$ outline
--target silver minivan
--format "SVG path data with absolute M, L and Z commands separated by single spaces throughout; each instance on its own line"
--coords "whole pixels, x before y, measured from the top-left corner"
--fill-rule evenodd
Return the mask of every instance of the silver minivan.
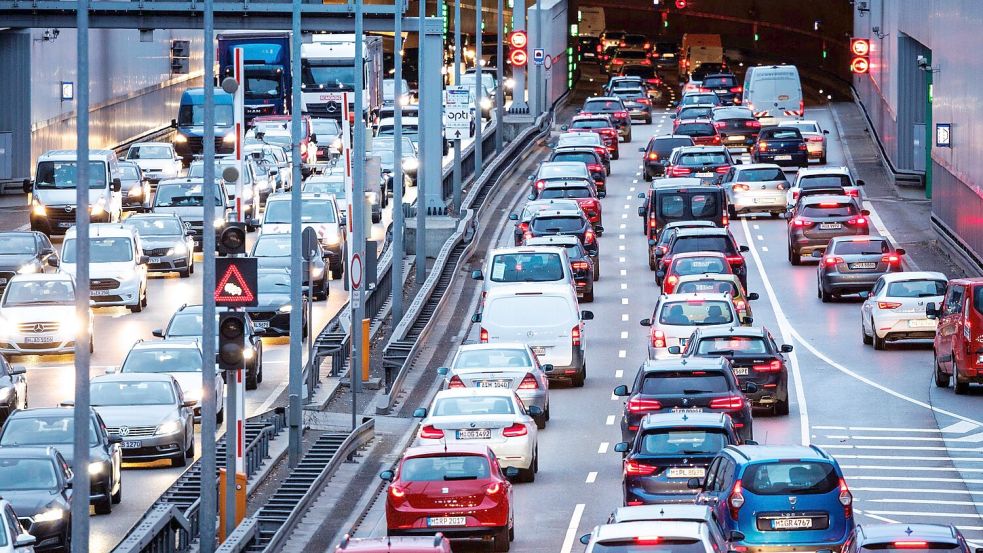
M 26 179 L 23 184 L 24 191 L 29 194 L 30 218 L 31 229 L 48 235 L 64 233 L 76 223 L 76 199 L 78 180 L 77 150 L 51 150 L 38 157 L 34 180 Z M 122 216 L 121 175 L 116 154 L 113 150 L 92 149 L 89 153 L 88 197 L 91 222 L 119 222 Z
M 787 118 L 801 119 L 804 115 L 804 105 L 800 78 L 797 68 L 791 65 L 774 65 L 770 66 L 751 66 L 746 72 L 743 90 L 742 103 L 752 111 L 762 126 L 777 125 L 780 119 Z

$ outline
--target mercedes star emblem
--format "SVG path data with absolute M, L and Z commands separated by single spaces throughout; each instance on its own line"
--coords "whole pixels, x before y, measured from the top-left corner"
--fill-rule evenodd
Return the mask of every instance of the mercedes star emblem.
M 125 437 L 129 435 L 130 430 L 128 426 L 121 426 L 119 429 L 119 434 L 121 437 Z
M 65 205 L 64 210 L 66 213 L 70 213 L 72 210 L 72 206 L 66 206 Z
M 44 331 L 44 327 L 43 323 L 36 323 L 33 328 L 34 332 L 35 332 L 39 333 Z

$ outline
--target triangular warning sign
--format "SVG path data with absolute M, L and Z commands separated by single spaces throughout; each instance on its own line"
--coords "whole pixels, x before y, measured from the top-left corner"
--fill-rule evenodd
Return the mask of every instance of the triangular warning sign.
M 235 263 L 229 263 L 224 272 L 217 282 L 214 294 L 216 305 L 225 306 L 245 306 L 254 305 L 256 301 L 256 297 L 253 291 L 253 285 L 249 283 L 238 267 Z M 237 261 L 246 258 L 236 258 Z

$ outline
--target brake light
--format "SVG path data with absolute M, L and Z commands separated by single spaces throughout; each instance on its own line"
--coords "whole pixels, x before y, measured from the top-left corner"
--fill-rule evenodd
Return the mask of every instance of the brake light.
M 900 257 L 895 254 L 887 254 L 881 257 L 881 261 L 890 264 L 895 265 L 900 264 Z
M 526 426 L 520 423 L 516 423 L 508 427 L 504 428 L 502 432 L 504 437 L 517 437 L 526 435 L 528 432 Z
M 732 519 L 737 520 L 739 511 L 744 503 L 744 498 L 742 492 L 742 480 L 737 480 L 727 501 Z
M 546 182 L 545 180 L 540 179 L 535 182 L 535 187 L 538 191 L 542 191 L 544 189 Z
M 782 368 L 782 362 L 778 360 L 772 360 L 770 363 L 757 365 L 753 365 L 753 370 L 757 372 L 763 372 L 767 373 L 780 372 Z
M 741 311 L 745 309 L 746 307 L 746 302 L 743 300 L 737 300 L 733 303 L 735 304 L 735 308 L 737 311 Z
M 581 332 L 580 323 L 571 328 L 571 340 L 572 346 L 577 347 L 581 347 Z
M 647 59 L 643 59 L 639 62 L 640 64 L 641 65 L 647 66 L 651 65 L 651 60 Z
M 895 548 L 900 549 L 907 549 L 926 548 L 928 547 L 928 543 L 924 541 L 898 541 L 893 544 Z
M 718 129 L 722 129 L 726 127 L 727 123 L 722 121 L 718 121 L 713 123 L 713 126 Z
M 661 544 L 662 540 L 660 537 L 635 537 L 634 542 L 639 545 L 657 545 Z
M 667 276 L 663 285 L 663 292 L 670 295 L 673 291 L 675 286 L 678 282 L 678 277 L 675 275 Z
M 812 142 L 822 142 L 824 137 L 820 136 L 811 136 L 807 138 L 807 141 Z
M 760 129 L 761 125 L 759 121 L 755 120 L 749 120 L 745 122 L 745 127 L 750 128 Z
M 839 500 L 844 509 L 844 515 L 847 517 L 852 517 L 852 503 L 853 497 L 844 479 L 842 477 L 839 481 Z
M 652 230 L 653 229 L 657 228 L 657 220 L 653 218 L 649 220 L 649 226 Z
M 792 197 L 793 201 L 797 200 L 800 194 L 800 192 L 798 191 L 793 191 L 792 193 Z
M 634 101 L 640 104 L 647 105 L 651 104 L 650 103 L 650 101 L 646 98 L 638 98 Z
M 619 44 L 620 47 L 626 47 L 627 45 L 627 43 L 623 41 L 622 40 Z
M 627 111 L 620 111 L 616 112 L 615 112 L 614 116 L 618 118 L 626 118 L 629 116 Z
M 529 223 L 527 222 L 522 222 L 518 224 L 518 228 L 521 232 L 526 233 L 529 229 Z
M 845 192 L 847 196 L 854 197 L 859 197 L 859 189 L 855 188 L 851 188 L 853 189 L 846 189 Z
M 735 93 L 740 93 L 744 90 L 742 86 L 734 86 L 736 87 L 731 87 L 728 92 Z
M 616 59 L 612 61 L 613 65 L 623 65 L 624 63 L 624 61 L 620 59 Z
M 722 215 L 722 226 L 726 227 L 727 226 L 729 225 L 729 217 L 726 213 Z
M 648 157 L 649 160 L 657 160 L 660 158 L 659 157 L 658 153 L 654 152 L 650 152 L 647 157 Z
M 651 333 L 651 343 L 652 347 L 657 348 L 666 348 L 666 340 L 665 333 L 662 331 L 657 329 L 653 329 Z
M 483 328 L 480 328 L 479 338 L 481 343 L 487 343 L 489 339 L 489 334 L 487 330 L 482 327 Z
M 485 490 L 487 495 L 493 495 L 497 494 L 502 491 L 502 487 L 499 482 L 495 482 L 495 483 L 488 485 Z
M 750 190 L 750 186 L 746 184 L 734 184 L 731 188 L 735 191 L 748 191 Z
M 699 87 L 699 92 L 703 93 L 707 93 L 711 91 L 711 89 L 706 87 L 701 87 L 703 86 Z
M 406 491 L 399 487 L 395 485 L 390 485 L 389 490 L 390 496 L 391 494 L 393 498 L 400 499 L 406 496 Z
M 588 164 L 588 167 L 589 171 L 595 172 L 599 172 L 604 170 L 603 166 L 599 164 Z
M 594 148 L 597 153 L 603 155 L 607 152 L 607 149 L 603 147 L 596 147 Z
M 832 256 L 824 256 L 823 259 L 824 264 L 829 267 L 834 266 L 845 261 L 842 257 Z
M 729 397 L 719 398 L 711 400 L 709 407 L 712 409 L 722 409 L 732 411 L 741 409 L 744 405 L 744 400 L 742 396 L 727 396 Z
M 601 128 L 601 133 L 608 135 L 616 135 L 617 132 L 616 129 L 610 128 Z
M 517 389 L 524 390 L 529 390 L 538 389 L 539 385 L 536 379 L 530 373 L 526 373 L 526 374 L 520 383 Z
M 813 225 L 813 221 L 799 217 L 795 217 L 792 221 L 793 226 L 798 227 L 805 227 Z
M 655 84 L 657 85 L 661 83 L 661 80 L 657 78 L 649 78 L 651 79 L 646 79 L 646 83 L 647 82 L 651 84 Z
M 866 218 L 862 216 L 858 216 L 851 219 L 847 221 L 847 224 L 860 225 L 865 225 L 868 223 L 867 222 Z
M 726 259 L 730 265 L 735 265 L 735 264 L 739 265 L 744 263 L 744 257 L 740 255 L 732 255 L 730 256 L 726 256 Z
M 800 151 L 807 151 L 807 146 L 804 141 L 803 143 L 799 144 L 798 149 Z
M 763 141 L 759 141 L 757 145 L 758 150 L 761 151 L 766 151 L 767 149 L 767 142 Z
M 627 404 L 627 408 L 630 413 L 637 413 L 660 410 L 662 407 L 660 401 L 652 399 L 639 398 L 637 396 L 630 399 Z
M 714 144 L 720 144 L 721 142 L 721 138 L 719 134 L 714 134 L 710 141 Z
M 466 387 L 462 379 L 457 375 L 453 375 L 451 379 L 449 380 L 448 385 L 448 389 L 464 388 Z
M 715 171 L 718 173 L 723 174 L 727 173 L 730 169 L 730 166 L 721 166 L 716 168 Z M 715 136 L 716 140 L 719 142 L 719 136 Z
M 640 463 L 633 460 L 626 460 L 624 464 L 624 474 L 627 476 L 649 476 L 656 472 L 657 467 Z M 636 538 L 636 540 L 641 540 L 641 538 Z
M 685 167 L 677 166 L 672 166 L 670 169 L 670 175 L 676 177 L 683 176 L 691 174 L 691 169 Z
M 584 245 L 590 245 L 595 243 L 595 232 L 591 229 L 586 229 L 584 237 Z
M 571 265 L 572 270 L 576 271 L 587 270 L 589 267 L 587 261 L 573 261 Z
M 901 307 L 903 303 L 895 302 L 877 302 L 878 309 L 895 309 Z
M 603 48 L 602 45 L 598 44 L 596 48 L 596 51 L 599 53 L 603 52 Z
M 438 429 L 431 425 L 428 425 L 421 428 L 420 435 L 420 439 L 444 439 L 444 433 L 442 430 Z
M 651 47 L 651 43 L 646 42 L 643 46 L 644 49 L 650 49 Z

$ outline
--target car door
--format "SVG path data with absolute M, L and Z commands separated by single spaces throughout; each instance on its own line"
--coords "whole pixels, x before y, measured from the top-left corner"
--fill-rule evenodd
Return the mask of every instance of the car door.
M 96 421 L 101 443 L 105 444 L 109 454 L 113 475 L 112 479 L 114 484 L 121 481 L 122 446 L 119 439 L 111 439 L 109 435 L 104 422 L 98 412 L 93 411 Z
M 868 329 L 868 323 L 872 315 L 873 306 L 880 297 L 881 292 L 883 292 L 885 285 L 883 277 L 880 277 L 876 282 L 870 293 L 863 303 L 861 308 L 862 314 L 861 323 L 864 330 Z M 873 325 L 870 325 L 869 329 L 873 334 Z
M 948 289 L 943 302 L 941 318 L 938 324 L 936 354 L 938 363 L 944 367 L 952 368 L 953 356 L 953 351 L 957 337 L 957 333 L 961 330 L 962 316 L 962 304 L 965 293 L 965 284 L 953 284 Z

